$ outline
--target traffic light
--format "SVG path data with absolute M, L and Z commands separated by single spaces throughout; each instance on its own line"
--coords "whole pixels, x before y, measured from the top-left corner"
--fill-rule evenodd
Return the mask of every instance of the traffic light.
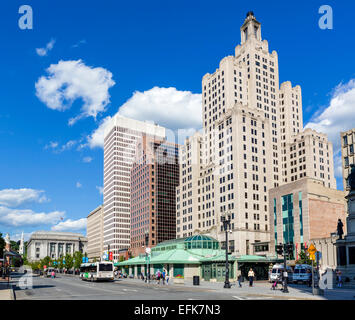
M 293 253 L 294 247 L 292 243 L 288 243 L 290 244 L 287 244 L 287 250 L 288 254 L 289 254 Z
M 281 244 L 277 245 L 276 246 L 276 250 L 278 255 L 283 255 L 283 245 Z

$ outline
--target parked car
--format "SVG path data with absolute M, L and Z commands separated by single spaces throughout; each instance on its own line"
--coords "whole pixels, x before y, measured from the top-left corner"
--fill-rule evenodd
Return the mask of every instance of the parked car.
M 44 274 L 45 277 L 51 277 L 51 273 L 54 271 L 55 273 L 55 269 L 50 267 L 51 268 L 47 268 L 45 273 Z
M 311 274 L 312 266 L 307 264 L 299 264 L 295 266 L 294 271 L 293 278 L 293 282 L 296 283 L 300 282 L 303 283 L 307 283 L 309 282 L 311 278 Z
M 282 282 L 282 274 L 284 271 L 284 265 L 282 264 L 275 264 L 272 269 L 269 275 L 269 280 L 270 282 L 274 282 L 277 280 L 278 282 Z M 293 272 L 291 267 L 289 266 L 288 265 L 286 269 L 288 277 L 288 281 L 286 282 L 292 282 L 293 280 Z

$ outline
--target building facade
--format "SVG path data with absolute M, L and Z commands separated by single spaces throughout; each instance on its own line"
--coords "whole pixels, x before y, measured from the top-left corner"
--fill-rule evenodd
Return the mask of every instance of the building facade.
M 345 192 L 323 186 L 323 181 L 310 178 L 302 178 L 302 179 L 274 188 L 269 191 L 270 221 L 271 232 L 270 251 L 274 253 L 276 245 L 282 243 L 292 243 L 295 247 L 293 258 L 297 259 L 297 254 L 311 243 L 317 239 L 329 239 L 332 233 L 336 233 L 338 218 L 344 222 L 346 218 L 346 207 Z
M 343 184 L 344 190 L 350 191 L 350 187 L 348 181 L 348 177 L 350 173 L 351 169 L 350 166 L 351 164 L 355 164 L 355 155 L 354 151 L 355 147 L 355 128 L 352 129 L 341 133 L 341 144 L 342 160 L 342 164 Z
M 148 246 L 152 247 L 164 241 L 176 238 L 176 188 L 179 184 L 179 146 L 161 139 L 158 140 L 152 137 L 144 135 L 137 143 L 136 158 L 132 166 L 131 173 L 131 251 L 134 256 L 144 252 L 146 234 L 148 234 Z
M 102 257 L 104 252 L 103 241 L 103 235 L 104 219 L 103 205 L 100 205 L 88 215 L 87 220 L 87 235 L 88 243 L 87 252 L 89 260 L 95 260 L 100 261 Z
M 111 249 L 114 261 L 118 260 L 120 249 L 128 249 L 130 245 L 130 226 L 131 222 L 130 207 L 130 194 L 131 190 L 130 177 L 132 165 L 135 158 L 136 145 L 137 141 L 144 134 L 163 139 L 165 138 L 165 128 L 159 126 L 151 123 L 138 121 L 123 117 L 117 114 L 112 119 L 104 133 L 104 217 L 104 250 Z
M 181 150 L 181 170 L 180 185 L 177 191 L 177 237 L 181 238 L 200 233 L 208 234 L 220 241 L 223 248 L 225 235 L 221 221 L 221 214 L 227 214 L 231 218 L 229 241 L 229 246 L 234 254 L 240 255 L 256 253 L 265 255 L 269 252 L 268 244 L 270 240 L 270 224 L 269 189 L 306 177 L 315 177 L 328 187 L 335 187 L 332 146 L 325 136 L 309 129 L 303 131 L 302 94 L 300 86 L 293 87 L 290 81 L 279 84 L 278 55 L 276 51 L 270 52 L 268 42 L 262 39 L 261 25 L 256 19 L 253 13 L 249 12 L 241 28 L 241 43 L 235 49 L 235 55 L 223 58 L 213 74 L 207 73 L 202 80 L 202 111 L 203 133 L 187 138 Z
M 37 261 L 42 259 L 48 256 L 52 259 L 58 259 L 65 256 L 67 254 L 73 255 L 76 251 L 82 252 L 83 254 L 87 253 L 87 244 L 88 242 L 87 237 L 77 233 L 64 232 L 50 231 L 38 231 L 33 233 L 32 234 L 27 245 L 27 259 L 30 261 Z

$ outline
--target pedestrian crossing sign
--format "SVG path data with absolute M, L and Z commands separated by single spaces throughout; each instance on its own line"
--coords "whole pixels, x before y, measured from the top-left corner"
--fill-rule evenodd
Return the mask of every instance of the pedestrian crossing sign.
M 314 261 L 315 259 L 315 254 L 314 253 L 310 253 L 309 258 L 309 259 Z

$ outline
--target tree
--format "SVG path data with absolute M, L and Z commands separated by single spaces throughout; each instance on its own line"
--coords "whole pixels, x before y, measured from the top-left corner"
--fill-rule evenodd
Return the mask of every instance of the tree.
M 306 253 L 306 252 L 302 250 L 299 254 L 299 258 L 300 259 L 296 260 L 296 264 L 305 264 L 312 265 L 313 262 L 313 266 L 316 266 L 316 262 L 309 259 L 309 257 Z
M 58 261 L 58 265 L 60 269 L 63 269 L 65 265 L 64 264 L 64 260 L 63 262 L 64 258 L 61 256 Z
M 11 250 L 14 251 L 18 252 L 19 250 L 19 240 L 18 242 L 11 240 L 10 239 Z
M 70 254 L 66 254 L 65 259 L 65 268 L 68 269 L 72 269 L 74 264 L 73 260 L 74 260 L 72 256 Z
M 74 258 L 75 262 L 74 263 L 74 267 L 75 269 L 79 269 L 83 259 L 83 255 L 82 252 L 78 251 L 74 253 Z
M 3 257 L 3 252 L 5 248 L 5 241 L 2 236 L 2 233 L 0 233 L 0 257 Z
M 40 268 L 43 269 L 44 269 L 44 266 L 47 266 L 48 269 L 48 266 L 52 265 L 52 259 L 48 256 L 47 256 L 41 260 L 40 261 Z

